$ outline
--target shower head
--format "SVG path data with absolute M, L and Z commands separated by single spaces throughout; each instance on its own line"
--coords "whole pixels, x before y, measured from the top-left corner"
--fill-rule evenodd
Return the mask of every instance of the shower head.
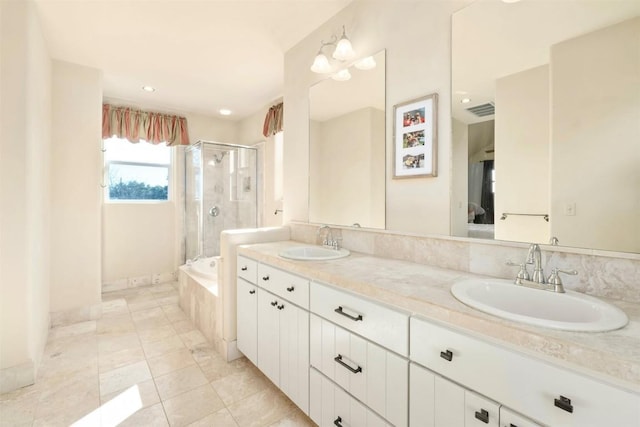
M 227 153 L 228 152 L 223 152 L 219 155 L 221 156 L 219 158 L 218 155 L 214 154 L 213 157 L 214 163 L 217 164 L 221 163 L 221 162 L 224 158 Z

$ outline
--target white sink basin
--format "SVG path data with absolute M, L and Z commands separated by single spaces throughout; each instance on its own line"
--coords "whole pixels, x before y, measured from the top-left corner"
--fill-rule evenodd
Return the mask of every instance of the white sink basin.
M 453 296 L 462 302 L 478 310 L 503 318 L 533 325 L 562 330 L 573 331 L 587 331 L 594 332 L 614 330 L 625 326 L 628 322 L 628 318 L 624 312 L 618 308 L 596 298 L 583 294 L 571 291 L 564 293 L 558 293 L 515 285 L 511 280 L 489 279 L 467 279 L 454 284 L 451 289 Z
M 284 250 L 279 253 L 279 256 L 289 259 L 296 260 L 316 261 L 331 260 L 347 257 L 350 253 L 350 251 L 342 248 L 337 250 L 335 249 L 318 246 L 300 246 L 296 247 L 292 247 Z

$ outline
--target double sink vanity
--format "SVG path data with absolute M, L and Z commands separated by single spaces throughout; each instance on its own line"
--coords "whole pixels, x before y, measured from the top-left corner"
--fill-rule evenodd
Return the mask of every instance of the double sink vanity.
M 512 281 L 490 278 L 404 261 L 381 258 L 340 249 L 284 241 L 238 247 L 237 274 L 238 349 L 319 426 L 539 426 L 640 426 L 640 343 L 632 330 L 639 327 L 640 311 L 636 304 L 625 303 L 623 312 L 614 301 L 610 303 L 576 292 L 557 293 L 515 285 Z

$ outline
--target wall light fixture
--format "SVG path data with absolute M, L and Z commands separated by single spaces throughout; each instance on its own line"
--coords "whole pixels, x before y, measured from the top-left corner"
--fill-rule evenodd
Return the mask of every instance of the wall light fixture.
M 311 71 L 322 74 L 327 74 L 332 72 L 333 68 L 329 62 L 329 60 L 322 50 L 327 46 L 336 46 L 331 56 L 335 59 L 341 61 L 346 61 L 354 58 L 356 56 L 350 41 L 346 35 L 345 25 L 343 28 L 343 33 L 339 40 L 334 34 L 329 42 L 321 41 L 321 45 L 311 67 Z

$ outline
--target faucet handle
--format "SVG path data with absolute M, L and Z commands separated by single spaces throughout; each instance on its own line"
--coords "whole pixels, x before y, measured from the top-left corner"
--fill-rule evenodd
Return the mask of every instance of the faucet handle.
M 558 285 L 562 285 L 562 281 L 559 273 L 562 273 L 572 275 L 577 275 L 579 271 L 573 270 L 562 270 L 558 268 L 553 268 L 551 274 L 549 275 L 548 282 L 550 284 Z
M 564 293 L 564 289 L 560 274 L 561 273 L 572 275 L 576 275 L 579 273 L 575 270 L 562 270 L 558 268 L 553 268 L 552 271 L 547 280 L 548 284 L 553 285 L 555 292 Z
M 530 276 L 529 273 L 526 268 L 526 264 L 524 263 L 515 263 L 509 260 L 507 260 L 505 264 L 511 266 L 516 266 L 520 267 L 520 269 L 516 277 L 517 279 L 526 280 L 530 280 Z

